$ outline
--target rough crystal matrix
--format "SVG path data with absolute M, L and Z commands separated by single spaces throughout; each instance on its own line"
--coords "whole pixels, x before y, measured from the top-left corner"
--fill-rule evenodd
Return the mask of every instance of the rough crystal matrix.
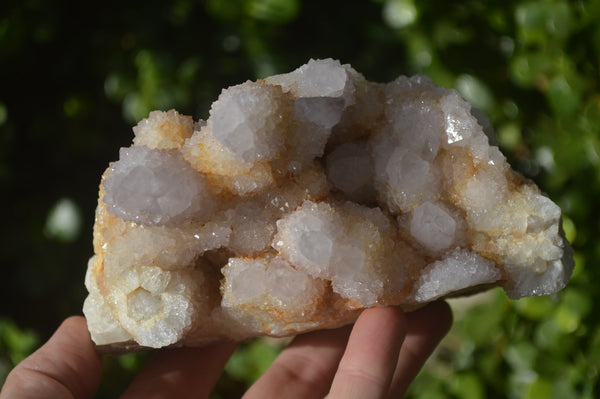
M 221 339 L 238 340 L 257 335 L 284 336 L 315 329 L 336 327 L 353 321 L 364 307 L 399 305 L 408 311 L 443 296 L 502 286 L 511 298 L 554 293 L 566 285 L 573 267 L 570 249 L 561 232 L 561 210 L 532 183 L 512 171 L 497 147 L 489 145 L 489 138 L 468 104 L 454 91 L 439 87 L 423 76 L 401 77 L 387 84 L 371 83 L 349 66 L 329 59 L 312 61 L 289 73 L 224 89 L 212 107 L 207 121 L 195 121 L 174 111 L 154 111 L 134 128 L 133 146 L 121 149 L 119 160 L 110 165 L 102 179 L 94 233 L 95 254 L 90 260 L 85 284 L 90 293 L 83 306 L 94 342 L 103 350 L 126 350 L 142 347 L 158 348 L 171 345 L 198 345 Z

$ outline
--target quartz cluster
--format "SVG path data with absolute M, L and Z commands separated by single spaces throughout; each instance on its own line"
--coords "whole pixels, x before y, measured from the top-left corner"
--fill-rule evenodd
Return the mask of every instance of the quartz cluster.
M 209 119 L 197 121 L 173 111 L 154 111 L 134 128 L 133 146 L 121 149 L 119 160 L 111 164 L 102 178 L 94 232 L 94 255 L 90 260 L 85 280 L 89 295 L 83 307 L 94 342 L 109 351 L 201 344 L 223 339 L 239 340 L 258 335 L 285 336 L 321 328 L 332 328 L 354 321 L 362 309 L 374 306 L 398 305 L 409 311 L 442 297 L 502 286 L 511 298 L 555 293 L 566 285 L 573 268 L 572 254 L 561 230 L 561 210 L 532 183 L 512 171 L 498 148 L 490 144 L 488 124 L 455 91 L 435 86 L 426 76 L 400 77 L 387 84 L 369 82 L 350 66 L 330 59 L 311 61 L 292 72 L 227 88 L 212 105 Z

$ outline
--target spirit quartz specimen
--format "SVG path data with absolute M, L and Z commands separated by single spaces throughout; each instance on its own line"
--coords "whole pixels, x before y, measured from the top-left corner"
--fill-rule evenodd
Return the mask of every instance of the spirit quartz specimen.
M 85 282 L 89 295 L 83 307 L 94 342 L 104 351 L 125 351 L 148 347 L 199 345 L 222 339 L 239 340 L 258 335 L 285 336 L 316 329 L 337 327 L 354 321 L 362 309 L 373 306 L 398 305 L 409 311 L 442 297 L 501 286 L 511 298 L 554 293 L 564 287 L 573 269 L 572 253 L 561 231 L 561 210 L 532 183 L 511 170 L 501 152 L 491 142 L 469 106 L 455 91 L 436 86 L 426 76 L 400 77 L 387 84 L 371 83 L 348 65 L 330 59 L 310 61 L 293 72 L 224 89 L 212 107 L 207 121 L 195 121 L 174 111 L 154 111 L 134 128 L 133 146 L 121 149 L 119 160 L 111 164 L 102 179 L 94 229 L 94 255 L 90 260 Z

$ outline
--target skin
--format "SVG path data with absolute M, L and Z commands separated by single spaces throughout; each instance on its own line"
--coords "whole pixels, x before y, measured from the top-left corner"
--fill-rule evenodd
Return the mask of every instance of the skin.
M 427 359 L 451 326 L 452 315 L 446 302 L 436 302 L 412 313 L 405 313 L 394 307 L 366 309 L 360 316 L 354 325 L 332 330 L 317 331 L 297 336 L 281 353 L 268 370 L 244 395 L 245 399 L 274 397 L 346 399 L 397 398 L 402 396 Z M 0 399 L 19 398 L 69 398 L 75 399 L 92 398 L 101 383 L 102 360 L 93 348 L 84 317 L 74 316 L 65 320 L 51 338 L 38 350 L 14 368 L 8 376 L 0 394 Z M 142 398 L 207 398 L 236 346 L 232 343 L 222 343 L 200 348 L 187 348 L 159 351 L 134 380 L 121 397 L 125 399 Z

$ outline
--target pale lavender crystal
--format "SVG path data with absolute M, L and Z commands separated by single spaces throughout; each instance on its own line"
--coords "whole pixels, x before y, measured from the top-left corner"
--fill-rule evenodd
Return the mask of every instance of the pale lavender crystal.
M 206 182 L 204 177 L 196 173 L 182 157 L 179 152 L 171 150 L 152 150 L 144 146 L 134 146 L 120 149 L 120 160 L 112 164 L 110 173 L 104 183 L 105 196 L 104 201 L 111 213 L 125 220 L 147 225 L 161 225 L 178 222 L 190 218 L 206 219 L 214 207 L 214 201 L 206 192 Z

